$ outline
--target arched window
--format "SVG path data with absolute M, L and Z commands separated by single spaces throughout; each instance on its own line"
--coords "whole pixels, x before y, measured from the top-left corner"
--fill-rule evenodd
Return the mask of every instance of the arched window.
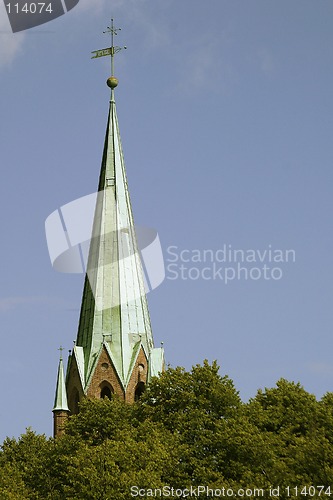
M 104 386 L 101 391 L 101 395 L 100 396 L 102 399 L 106 397 L 107 398 L 111 400 L 112 396 L 112 394 L 110 388 L 108 386 Z
M 104 381 L 100 386 L 101 389 L 100 396 L 101 399 L 105 398 L 105 397 L 111 400 L 113 392 L 114 392 L 112 387 L 108 382 Z
M 145 380 L 145 375 L 144 377 L 145 373 L 144 375 L 145 368 L 143 364 L 141 362 L 138 366 L 138 382 Z
M 143 382 L 139 382 L 136 387 L 134 399 L 136 400 L 134 401 L 138 401 L 141 396 L 145 390 L 145 384 Z

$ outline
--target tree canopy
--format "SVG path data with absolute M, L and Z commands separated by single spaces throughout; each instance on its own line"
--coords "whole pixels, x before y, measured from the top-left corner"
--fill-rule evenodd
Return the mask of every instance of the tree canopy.
M 56 439 L 37 434 L 30 429 L 18 439 L 8 438 L 2 444 L 0 454 L 0 500 L 44 499 L 60 500 L 120 500 L 134 498 L 139 490 L 146 491 L 166 487 L 179 491 L 203 485 L 213 489 L 229 488 L 236 492 L 241 488 L 250 490 L 261 489 L 267 497 L 274 497 L 268 493 L 272 487 L 280 487 L 279 498 L 299 498 L 303 486 L 303 498 L 324 498 L 333 494 L 329 488 L 333 483 L 333 393 L 328 393 L 319 401 L 299 384 L 282 379 L 277 382 L 276 387 L 258 391 L 255 397 L 246 403 L 242 402 L 230 377 L 219 375 L 219 367 L 206 361 L 201 365 L 195 365 L 190 372 L 180 368 L 169 368 L 158 378 L 154 378 L 138 402 L 129 405 L 118 399 L 82 400 L 80 412 L 69 419 L 64 436 Z M 324 487 L 320 496 L 318 490 L 310 490 L 311 485 Z

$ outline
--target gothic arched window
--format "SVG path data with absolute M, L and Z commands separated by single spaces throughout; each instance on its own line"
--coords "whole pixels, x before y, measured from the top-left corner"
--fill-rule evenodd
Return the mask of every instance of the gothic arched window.
M 134 399 L 136 400 L 134 401 L 138 401 L 141 396 L 145 390 L 145 384 L 143 382 L 139 382 L 136 387 Z
M 100 387 L 101 387 L 100 398 L 102 399 L 106 397 L 107 398 L 111 400 L 113 392 L 114 392 L 112 387 L 109 383 L 105 382 L 103 382 Z

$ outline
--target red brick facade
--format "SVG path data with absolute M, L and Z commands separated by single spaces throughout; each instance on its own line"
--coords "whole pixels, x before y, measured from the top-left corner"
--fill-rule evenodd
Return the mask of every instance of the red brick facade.
M 65 423 L 67 422 L 68 416 L 69 416 L 67 411 L 58 410 L 57 412 L 57 410 L 52 413 L 54 413 L 53 417 L 54 427 L 54 437 L 57 437 L 63 435 L 65 431 L 64 430 Z
M 80 377 L 75 357 L 76 356 L 72 355 L 68 377 L 67 390 L 67 394 L 68 406 L 72 414 L 78 413 L 78 404 L 84 395 Z
M 142 347 L 140 349 L 128 384 L 125 392 L 123 388 L 113 364 L 105 347 L 104 346 L 98 361 L 89 385 L 86 396 L 89 398 L 99 398 L 103 397 L 103 390 L 107 393 L 109 388 L 111 394 L 117 395 L 129 403 L 133 403 L 138 396 L 142 393 L 147 382 L 148 368 L 148 361 L 146 356 Z M 68 376 L 67 388 L 68 404 L 71 413 L 74 414 L 78 412 L 78 403 L 84 395 L 76 361 L 73 355 L 71 362 L 70 370 Z
M 148 373 L 148 361 L 146 356 L 142 347 L 141 347 L 131 374 L 129 382 L 125 392 L 106 349 L 104 345 L 89 385 L 86 396 L 90 398 L 112 397 L 112 394 L 116 394 L 128 403 L 132 403 L 139 398 L 146 386 Z M 84 392 L 75 356 L 73 355 L 71 359 L 67 382 L 67 393 L 68 405 L 70 412 L 60 410 L 54 412 L 54 437 L 61 436 L 64 432 L 64 426 L 70 414 L 77 414 L 79 410 L 79 403 L 84 396 Z

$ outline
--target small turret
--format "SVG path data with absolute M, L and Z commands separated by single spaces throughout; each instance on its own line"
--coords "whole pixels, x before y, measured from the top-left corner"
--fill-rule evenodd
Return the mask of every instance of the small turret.
M 63 348 L 60 346 L 60 356 L 56 388 L 54 405 L 53 409 L 54 421 L 54 437 L 58 437 L 64 433 L 64 427 L 69 415 L 69 409 L 68 407 L 63 364 L 62 353 Z

